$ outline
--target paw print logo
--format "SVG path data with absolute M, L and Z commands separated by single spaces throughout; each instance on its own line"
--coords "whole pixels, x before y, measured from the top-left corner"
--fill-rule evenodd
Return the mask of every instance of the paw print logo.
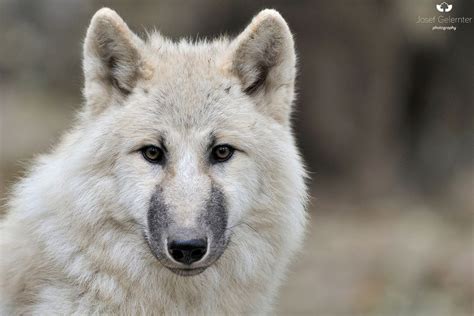
M 445 2 L 440 3 L 442 4 L 438 4 L 437 3 L 436 8 L 439 12 L 450 12 L 452 9 L 453 7 L 454 6 Z

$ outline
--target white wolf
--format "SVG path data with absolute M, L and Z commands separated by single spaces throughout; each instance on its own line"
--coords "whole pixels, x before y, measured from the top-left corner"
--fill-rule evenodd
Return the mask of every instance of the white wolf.
M 174 315 L 263 314 L 271 311 L 276 292 L 290 261 L 301 244 L 306 220 L 305 206 L 306 200 L 305 172 L 292 134 L 290 119 L 294 97 L 295 55 L 293 37 L 284 19 L 274 10 L 261 11 L 237 38 L 191 43 L 184 41 L 174 43 L 154 32 L 145 41 L 134 34 L 114 11 L 105 8 L 98 11 L 92 19 L 84 44 L 85 104 L 74 127 L 51 153 L 38 159 L 29 174 L 14 189 L 9 204 L 9 213 L 2 225 L 0 303 L 4 314 L 170 314 Z

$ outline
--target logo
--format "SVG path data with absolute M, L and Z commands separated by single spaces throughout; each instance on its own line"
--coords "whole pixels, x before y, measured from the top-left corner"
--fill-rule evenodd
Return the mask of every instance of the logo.
M 463 24 L 471 24 L 473 20 L 473 17 L 467 16 L 457 16 L 446 14 L 452 10 L 454 5 L 448 3 L 443 1 L 439 4 L 435 6 L 437 11 L 442 12 L 438 15 L 426 16 L 422 16 L 418 15 L 416 23 L 421 25 L 425 24 L 430 27 L 433 31 L 437 30 L 448 31 L 456 31 L 460 27 L 464 27 Z
M 436 8 L 439 12 L 450 12 L 452 9 L 453 7 L 454 6 L 445 2 L 440 3 L 442 4 L 438 4 L 437 3 Z

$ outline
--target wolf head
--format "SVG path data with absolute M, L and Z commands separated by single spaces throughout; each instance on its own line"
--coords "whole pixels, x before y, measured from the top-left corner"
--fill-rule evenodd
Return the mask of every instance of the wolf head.
M 293 37 L 283 18 L 275 10 L 264 10 L 255 17 L 247 28 L 234 40 L 220 39 L 210 42 L 191 43 L 184 41 L 174 43 L 155 32 L 143 40 L 132 32 L 115 11 L 105 8 L 94 14 L 84 44 L 85 106 L 81 116 L 82 141 L 89 142 L 87 156 L 90 169 L 108 179 L 107 200 L 104 204 L 108 214 L 120 222 L 132 221 L 140 226 L 149 249 L 161 264 L 180 275 L 196 275 L 211 265 L 226 251 L 236 227 L 242 224 L 250 225 L 257 220 L 263 227 L 277 221 L 286 222 L 292 209 L 281 209 L 285 200 L 300 200 L 304 193 L 303 172 L 291 133 L 290 118 L 294 95 L 295 57 Z

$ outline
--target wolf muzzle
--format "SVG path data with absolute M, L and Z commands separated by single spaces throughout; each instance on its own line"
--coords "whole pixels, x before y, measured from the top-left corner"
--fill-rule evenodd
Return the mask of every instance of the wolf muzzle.
M 225 250 L 228 243 L 227 228 L 227 214 L 224 193 L 213 184 L 203 210 L 195 210 L 199 213 L 194 227 L 188 227 L 178 221 L 171 215 L 180 210 L 170 211 L 170 207 L 165 203 L 161 189 L 158 189 L 152 197 L 148 213 L 147 242 L 154 256 L 166 267 L 179 275 L 194 275 L 202 272 L 219 258 Z

